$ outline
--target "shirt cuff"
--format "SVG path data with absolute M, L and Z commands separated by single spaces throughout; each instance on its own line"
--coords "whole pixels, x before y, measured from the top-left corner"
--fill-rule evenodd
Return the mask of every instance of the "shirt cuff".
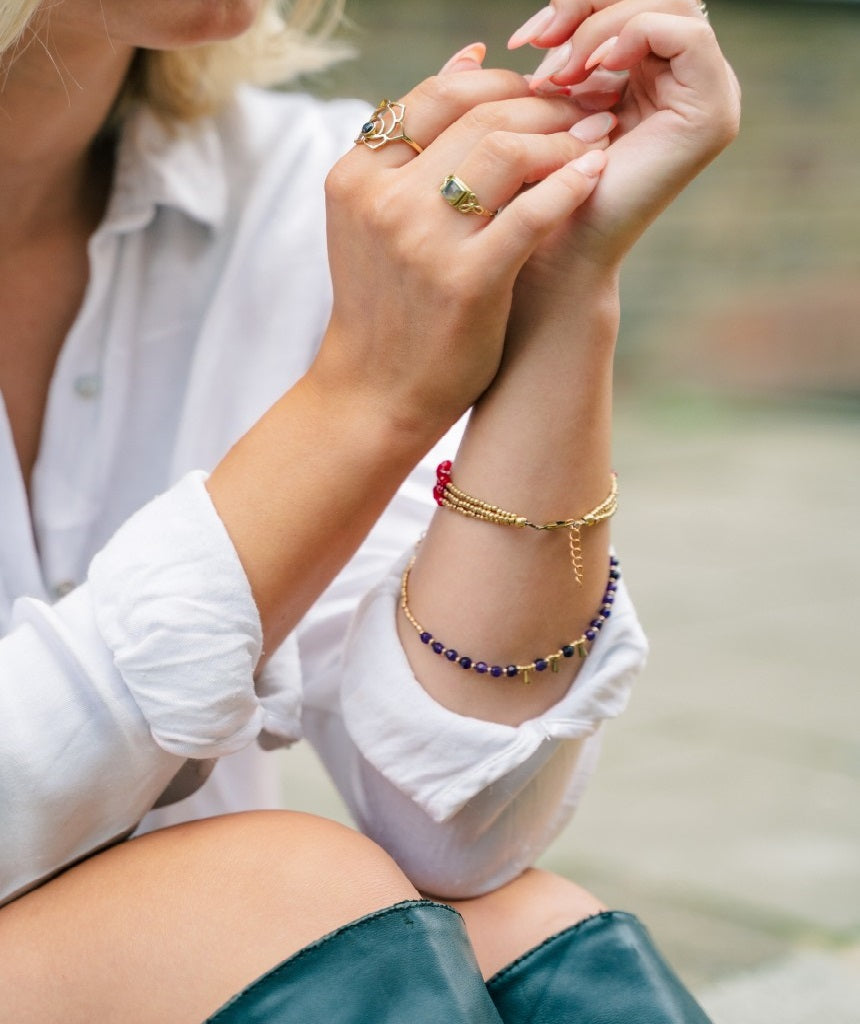
M 243 747 L 259 733 L 265 715 L 254 692 L 253 673 L 262 648 L 262 628 L 247 578 L 234 548 L 204 486 L 205 472 L 190 473 L 170 490 L 150 502 L 126 522 L 91 563 L 89 578 L 97 626 L 125 683 L 147 721 L 154 739 L 165 751 L 185 757 L 210 758 L 229 754 Z
M 363 757 L 437 822 L 448 821 L 477 794 L 524 763 L 543 743 L 592 736 L 604 719 L 620 715 L 627 703 L 631 687 L 647 656 L 647 641 L 622 580 L 619 585 L 611 617 L 607 620 L 567 694 L 547 712 L 516 727 L 458 715 L 435 702 L 416 679 L 397 636 L 396 617 L 404 560 L 361 602 L 347 639 L 342 701 L 345 726 Z

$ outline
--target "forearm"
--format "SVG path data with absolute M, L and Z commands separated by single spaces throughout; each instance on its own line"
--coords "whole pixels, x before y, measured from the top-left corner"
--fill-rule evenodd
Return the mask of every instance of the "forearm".
M 580 517 L 605 499 L 611 483 L 611 403 L 612 359 L 618 319 L 617 287 L 614 275 L 601 275 L 599 280 L 576 282 L 577 296 L 566 295 L 563 315 L 548 308 L 528 324 L 512 319 L 504 363 L 493 385 L 475 408 L 454 465 L 453 480 L 460 488 L 490 503 L 540 522 Z M 567 530 L 540 532 L 472 520 L 444 507 L 437 512 L 410 575 L 408 597 L 412 612 L 423 627 L 463 654 L 500 665 L 527 663 L 579 638 L 595 616 L 607 583 L 609 531 L 607 522 L 581 529 L 584 581 L 577 585 L 571 564 Z M 524 686 L 522 676 L 498 679 L 462 670 L 421 643 L 416 631 L 400 613 L 397 626 L 416 675 L 432 696 L 450 709 L 475 717 L 515 724 L 539 714 L 558 701 L 568 689 L 581 661 L 578 657 L 559 660 L 559 672 L 532 673 L 532 685 Z
M 235 547 L 250 584 L 262 623 L 264 657 L 283 640 L 360 544 L 408 472 L 434 440 L 400 432 L 390 416 L 361 399 L 357 389 L 354 396 L 323 393 L 305 378 L 278 401 L 214 469 L 207 483 L 209 493 Z

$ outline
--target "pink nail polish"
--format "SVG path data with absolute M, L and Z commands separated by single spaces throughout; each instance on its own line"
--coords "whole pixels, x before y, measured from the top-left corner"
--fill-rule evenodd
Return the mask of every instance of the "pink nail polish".
M 561 71 L 569 62 L 572 51 L 572 44 L 568 41 L 561 46 L 550 51 L 536 69 L 532 76 L 532 82 L 533 88 L 544 80 Z
M 481 66 L 486 56 L 486 45 L 482 42 L 476 42 L 468 45 L 453 55 L 440 70 L 439 74 L 446 74 L 456 70 L 464 70 L 473 64 Z M 464 65 L 462 68 L 456 67 L 461 61 Z
M 602 62 L 611 52 L 614 48 L 618 40 L 618 36 L 613 36 L 605 41 L 595 49 L 585 64 L 585 70 L 589 70 Z
M 587 144 L 593 144 L 598 142 L 606 136 L 617 125 L 617 118 L 613 114 L 606 112 L 601 112 L 586 117 L 575 124 L 569 131 L 572 136 Z
M 508 49 L 514 49 L 531 42 L 544 32 L 554 19 L 556 12 L 552 6 L 547 6 L 532 16 L 519 28 L 512 34 L 507 44 Z

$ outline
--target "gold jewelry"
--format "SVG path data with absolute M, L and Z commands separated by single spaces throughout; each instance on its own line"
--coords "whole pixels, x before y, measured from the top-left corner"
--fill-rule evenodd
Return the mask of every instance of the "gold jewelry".
M 419 635 L 420 640 L 432 651 L 463 670 L 471 670 L 480 675 L 488 675 L 493 678 L 523 676 L 524 683 L 530 683 L 530 673 L 540 673 L 548 668 L 553 672 L 558 672 L 562 659 L 575 657 L 586 658 L 592 644 L 612 612 L 621 572 L 617 558 L 610 556 L 608 581 L 598 612 L 580 637 L 551 654 L 536 658 L 528 664 L 511 664 L 504 666 L 474 659 L 448 646 L 423 627 L 414 616 L 408 604 L 408 579 L 415 560 L 414 555 L 401 576 L 400 606 L 406 618 Z
M 610 492 L 602 502 L 581 517 L 547 522 L 541 524 L 530 521 L 527 517 L 513 513 L 469 495 L 454 485 L 450 478 L 451 464 L 447 459 L 437 467 L 437 483 L 434 489 L 434 495 L 439 506 L 450 508 L 462 515 L 500 525 L 549 531 L 566 528 L 569 532 L 568 544 L 571 564 L 577 585 L 581 585 L 583 581 L 583 556 L 581 542 L 581 530 L 611 518 L 617 510 L 618 504 L 617 474 L 612 472 Z
M 371 149 L 378 149 L 390 142 L 403 141 L 419 154 L 423 152 L 423 148 L 407 134 L 403 126 L 406 105 L 383 99 L 375 109 L 368 121 L 363 124 L 359 134 L 353 141 L 357 144 L 362 144 Z M 399 134 L 394 133 L 399 129 Z
M 488 210 L 480 205 L 475 194 L 464 181 L 450 173 L 441 184 L 439 190 L 445 201 L 459 212 L 465 214 L 476 214 L 480 216 L 494 217 L 497 212 Z

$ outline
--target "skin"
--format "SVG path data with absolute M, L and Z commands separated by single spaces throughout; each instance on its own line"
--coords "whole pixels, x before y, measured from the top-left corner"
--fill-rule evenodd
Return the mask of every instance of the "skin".
M 687 0 L 625 0 L 611 5 L 558 0 L 553 21 L 532 42 L 548 48 L 572 41 L 568 63 L 552 79 L 563 90 L 589 82 L 585 61 L 606 38 L 620 37 L 603 66 L 631 72 L 606 101 L 617 116 L 610 138 L 584 144 L 567 131 L 594 106 L 563 96 L 537 96 L 521 77 L 464 60 L 406 95 L 411 135 L 427 147 L 422 155 L 393 144 L 375 153 L 358 146 L 333 169 L 327 183 L 334 308 L 320 354 L 307 373 L 216 466 L 207 485 L 250 579 L 270 651 L 289 632 L 355 549 L 415 462 L 465 410 L 474 407 L 456 463 L 456 480 L 468 491 L 537 520 L 579 515 L 605 498 L 609 485 L 612 360 L 618 317 L 617 274 L 624 255 L 649 222 L 737 132 L 738 89 L 707 24 Z M 240 986 L 305 943 L 360 914 L 416 894 L 402 872 L 370 841 L 330 823 L 286 814 L 234 816 L 164 831 L 102 853 L 0 911 L 0 945 L 20 953 L 0 960 L 0 988 L 17 1002 L 0 1005 L 0 1021 L 198 1021 Z M 0 289 L 0 378 L 25 482 L 35 461 L 50 374 L 87 283 L 86 241 L 105 210 L 111 164 L 92 146 L 138 45 L 172 48 L 229 36 L 247 26 L 254 3 L 64 0 L 50 10 L 50 45 L 29 47 L 7 71 L 0 123 Z M 413 570 L 409 597 L 417 617 L 462 650 L 522 662 L 578 635 L 593 615 L 605 582 L 608 527 L 584 532 L 585 583 L 574 586 L 563 536 L 530 535 L 480 524 L 442 510 L 434 519 Z M 459 904 L 486 974 L 555 931 L 601 908 L 594 898 L 560 879 L 530 871 L 495 893 Z M 465 688 L 456 672 L 426 650 L 399 616 L 402 640 L 417 677 L 434 698 L 458 713 L 514 724 L 556 703 L 571 684 L 575 664 L 537 686 L 474 680 Z M 440 180 L 452 170 L 477 187 L 486 206 L 506 208 L 493 220 L 455 214 L 435 194 Z M 584 173 L 570 162 L 607 145 L 607 166 Z M 364 282 L 370 274 L 386 302 L 383 316 L 365 302 Z M 44 288 L 43 267 L 55 268 L 51 288 Z

